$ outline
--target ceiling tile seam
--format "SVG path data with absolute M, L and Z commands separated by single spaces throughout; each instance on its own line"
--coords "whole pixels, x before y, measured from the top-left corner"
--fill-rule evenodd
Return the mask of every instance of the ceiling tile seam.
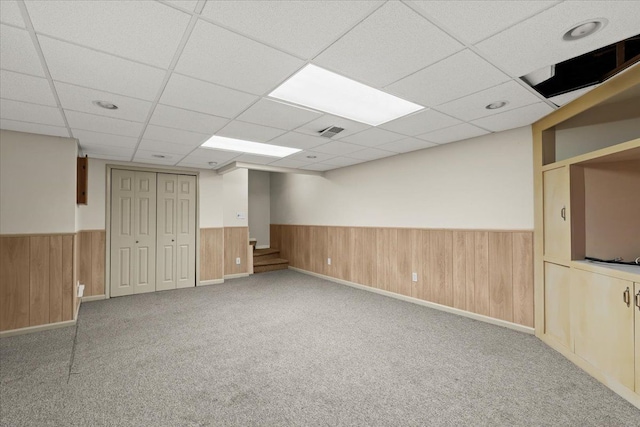
M 63 110 L 66 111 L 84 114 L 96 117 L 116 120 L 129 122 L 130 123 L 141 124 L 145 123 L 142 121 L 138 121 L 129 119 L 125 119 L 102 114 L 92 113 L 86 111 L 74 110 L 76 109 L 62 107 Z
M 0 97 L 1 100 L 16 102 L 27 104 L 40 106 L 54 108 L 59 107 L 56 105 L 47 104 L 43 104 L 36 102 L 26 101 L 18 99 L 9 98 L 5 97 Z M 47 79 L 42 79 L 45 80 Z
M 472 120 L 467 123 L 477 127 L 481 127 L 480 126 L 472 122 L 479 120 L 486 119 L 492 117 L 496 117 L 503 114 L 512 113 L 524 108 L 530 107 L 533 105 L 539 104 L 537 103 L 532 103 L 534 104 L 530 104 L 523 106 L 518 107 L 511 110 L 508 110 L 497 114 L 476 119 Z M 531 123 L 523 126 L 530 126 L 533 124 Z M 495 133 L 495 130 L 490 132 Z
M 187 14 L 191 15 L 195 12 L 194 11 L 184 8 L 178 5 L 178 4 L 166 2 L 161 0 L 155 0 L 156 2 L 176 10 Z
M 24 27 L 16 25 L 12 23 L 6 22 L 0 20 L 0 24 L 3 25 L 4 25 L 17 29 L 24 30 L 28 31 L 28 29 Z M 0 0 L 1 1 L 3 0 Z
M 504 112 L 511 111 L 514 109 L 503 110 L 499 109 L 489 110 L 491 109 L 486 109 L 486 114 L 483 115 L 469 120 L 463 119 L 453 116 L 449 115 L 452 117 L 456 118 L 466 123 L 468 123 L 473 120 L 477 120 L 481 118 L 484 118 L 492 116 L 503 113 Z M 532 105 L 541 102 L 540 100 L 535 100 L 537 101 L 530 102 L 515 108 Z M 447 114 L 439 110 L 436 110 L 443 114 Z M 434 107 L 435 110 L 438 107 Z M 490 101 L 488 102 L 492 102 L 494 101 Z M 440 104 L 443 105 L 445 104 Z
M 424 18 L 439 28 L 448 35 L 463 45 L 481 58 L 489 64 L 511 78 L 539 99 L 544 102 L 555 110 L 557 107 L 550 101 L 545 98 L 531 87 L 520 79 L 520 76 L 515 76 L 508 72 L 502 67 L 492 61 L 481 51 L 474 45 L 467 43 L 456 35 L 448 28 L 434 19 L 427 16 L 418 9 L 414 6 L 416 5 L 404 3 Z M 561 3 L 557 3 L 546 9 L 547 10 Z M 528 19 L 538 14 L 532 14 Z M 408 0 L 401 0 L 402 2 L 406 2 Z
M 67 85 L 73 86 L 78 88 L 85 89 L 97 92 L 101 92 L 106 94 L 113 95 L 130 99 L 138 101 L 142 101 L 148 103 L 153 103 L 150 100 L 136 97 L 120 93 L 114 92 L 108 90 L 98 89 L 94 87 L 80 85 L 66 81 L 57 79 L 53 79 L 54 83 L 61 83 Z
M 459 123 L 443 127 L 443 128 L 436 129 L 413 136 L 413 138 L 416 138 L 421 140 L 439 145 L 441 145 L 444 143 L 439 143 L 426 139 L 423 138 L 422 135 L 427 135 L 431 133 L 437 132 L 444 131 L 451 128 L 465 124 L 469 124 L 491 133 L 493 133 L 493 131 L 488 130 L 474 124 L 469 123 L 469 122 L 464 121 L 461 123 Z
M 22 123 L 26 124 L 37 125 L 53 127 L 57 128 L 62 129 L 68 130 L 65 126 L 53 125 L 45 123 L 20 120 L 9 118 L 0 118 L 0 120 L 4 120 L 9 121 Z M 53 108 L 55 107 L 50 107 Z
M 34 28 L 26 7 L 24 0 L 18 0 L 17 4 L 19 8 L 27 30 L 31 39 L 41 64 L 44 73 L 57 105 L 59 111 L 61 115 L 70 138 L 74 138 L 74 137 L 63 109 L 57 91 L 40 45 Z M 76 139 L 76 143 L 79 150 L 80 148 L 79 143 Z
M 46 80 L 46 77 L 44 77 L 41 75 L 37 75 L 14 70 L 6 68 L 0 66 L 0 71 L 5 71 L 13 73 L 18 74 L 25 76 L 38 78 L 41 79 Z
M 348 138 L 373 129 L 379 129 L 385 132 L 392 133 L 401 137 L 401 139 L 405 139 L 407 137 L 411 137 L 411 135 L 408 135 L 402 134 L 398 132 L 389 130 L 382 128 L 379 127 L 380 125 L 376 126 L 373 126 L 351 134 L 340 137 L 335 139 L 335 141 L 347 142 L 349 141 L 344 141 L 344 138 Z M 398 120 L 405 117 L 409 117 L 409 115 L 405 116 L 403 116 L 395 120 Z M 422 112 L 425 110 L 420 110 L 417 112 Z M 383 124 L 391 122 L 391 121 L 383 123 Z
M 181 40 L 166 71 L 155 99 L 152 102 L 152 104 L 140 134 L 131 159 L 133 162 L 146 130 L 165 89 L 176 65 L 195 27 L 198 17 L 197 15 L 192 14 L 188 25 L 184 32 Z

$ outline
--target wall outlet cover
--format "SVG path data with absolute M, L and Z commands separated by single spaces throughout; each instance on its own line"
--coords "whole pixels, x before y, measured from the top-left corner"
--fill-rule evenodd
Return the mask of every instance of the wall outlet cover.
M 413 282 L 417 282 L 418 280 L 418 274 L 415 272 L 413 272 L 412 275 L 412 280 Z
M 331 258 L 327 258 L 327 264 L 330 265 L 331 265 Z
M 241 259 L 242 258 L 238 257 L 236 259 L 236 265 L 240 265 L 241 263 Z

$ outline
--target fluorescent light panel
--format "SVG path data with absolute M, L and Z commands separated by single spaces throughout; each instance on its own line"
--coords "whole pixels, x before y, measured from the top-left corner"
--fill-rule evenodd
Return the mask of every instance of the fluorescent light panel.
M 254 154 L 273 157 L 282 158 L 301 151 L 300 149 L 268 144 L 217 136 L 215 135 L 202 144 L 202 147 L 238 152 Z
M 425 108 L 424 107 L 405 100 L 313 65 L 309 64 L 268 95 L 272 97 L 371 125 L 376 126 Z

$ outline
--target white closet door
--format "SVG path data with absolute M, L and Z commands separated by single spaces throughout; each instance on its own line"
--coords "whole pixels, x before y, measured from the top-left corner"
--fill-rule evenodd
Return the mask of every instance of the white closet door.
M 110 286 L 111 296 L 133 295 L 134 269 L 134 254 L 136 250 L 135 238 L 134 209 L 134 183 L 135 179 L 134 172 L 114 169 L 112 173 L 111 187 L 112 189 L 111 200 L 110 278 Z
M 178 175 L 177 180 L 178 184 L 177 189 L 176 236 L 177 270 L 177 288 L 191 287 L 195 286 L 196 246 L 196 176 Z
M 176 253 L 176 212 L 178 181 L 178 176 L 173 174 L 167 174 L 159 173 L 157 176 L 157 190 L 158 196 L 157 203 L 157 251 L 158 255 L 157 270 L 157 290 L 162 290 L 175 289 L 177 284 L 176 269 L 177 258 Z
M 135 201 L 134 214 L 136 249 L 134 267 L 134 294 L 152 292 L 156 290 L 156 202 L 157 197 L 156 190 L 156 174 L 149 172 L 135 172 Z

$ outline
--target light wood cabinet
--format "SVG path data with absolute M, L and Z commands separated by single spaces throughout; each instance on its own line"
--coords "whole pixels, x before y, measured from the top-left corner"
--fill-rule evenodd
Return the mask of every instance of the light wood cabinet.
M 545 262 L 545 333 L 552 337 L 567 348 L 573 348 L 570 325 L 571 288 L 570 273 L 570 268 L 552 263 Z
M 636 393 L 640 394 L 640 283 L 634 283 L 634 293 L 635 297 L 633 302 L 635 307 L 633 308 L 635 320 L 635 368 L 635 389 Z
M 571 254 L 571 231 L 569 218 L 570 204 L 570 194 L 569 169 L 567 166 L 545 171 L 543 175 L 544 199 L 544 255 L 555 259 L 566 260 L 570 260 Z
M 633 282 L 575 269 L 572 273 L 572 287 L 575 291 L 574 300 L 574 310 L 572 322 L 575 353 L 605 374 L 615 379 L 627 388 L 634 390 L 634 308 L 632 304 L 634 286 Z

